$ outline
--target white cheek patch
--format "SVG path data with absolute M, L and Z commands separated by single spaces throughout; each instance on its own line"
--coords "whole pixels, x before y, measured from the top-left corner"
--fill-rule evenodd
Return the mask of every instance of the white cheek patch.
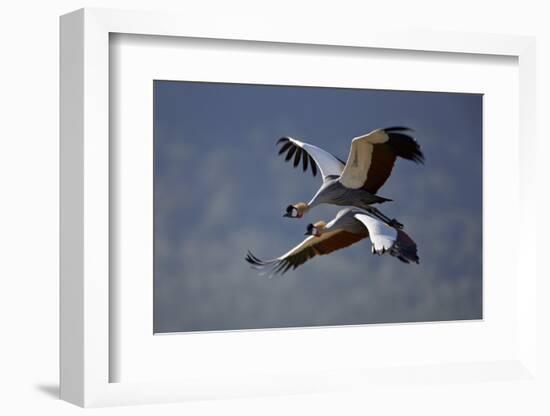
M 294 217 L 297 217 L 298 215 L 298 210 L 296 208 L 292 208 L 292 214 L 290 214 Z

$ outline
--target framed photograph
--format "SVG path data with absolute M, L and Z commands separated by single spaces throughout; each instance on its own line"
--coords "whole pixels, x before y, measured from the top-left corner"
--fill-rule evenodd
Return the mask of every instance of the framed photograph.
M 61 398 L 81 406 L 94 406 L 369 389 L 384 394 L 418 383 L 428 389 L 459 382 L 480 389 L 496 389 L 504 383 L 537 386 L 535 287 L 536 196 L 531 180 L 534 163 L 534 40 L 526 37 L 396 31 L 391 28 L 327 33 L 321 27 L 291 28 L 282 32 L 274 25 L 256 25 L 244 18 L 237 34 L 227 22 L 204 26 L 189 16 L 86 8 L 61 17 Z M 512 214 L 519 233 L 503 239 L 502 225 Z
M 153 86 L 154 102 L 153 243 L 153 331 L 157 334 L 183 332 L 330 326 L 456 320 L 482 320 L 482 94 L 361 89 L 155 80 Z M 360 188 L 348 183 L 350 173 L 365 169 Z M 365 165 L 357 169 L 349 167 L 356 156 L 359 160 L 365 151 Z M 373 118 L 387 128 L 364 127 Z M 323 149 L 343 150 L 347 154 L 336 156 Z M 265 261 L 257 257 L 260 250 L 273 259 Z M 434 155 L 434 160 L 424 164 L 425 155 Z M 367 258 L 368 253 L 389 258 Z M 314 144 L 302 142 L 312 136 Z

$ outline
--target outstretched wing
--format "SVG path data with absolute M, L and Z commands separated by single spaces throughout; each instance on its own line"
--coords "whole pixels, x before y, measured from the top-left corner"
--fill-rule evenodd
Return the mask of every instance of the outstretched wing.
M 391 255 L 406 263 L 414 262 L 419 264 L 419 258 L 417 254 L 417 245 L 404 231 L 391 227 L 385 223 L 365 213 L 357 213 L 353 216 L 362 223 L 367 229 L 372 243 L 373 253 L 379 254 L 383 254 L 387 252 Z
M 344 168 L 345 163 L 340 159 L 318 147 L 289 137 L 284 137 L 278 140 L 277 145 L 282 144 L 278 154 L 286 154 L 285 161 L 289 161 L 294 157 L 293 166 L 297 167 L 301 164 L 305 173 L 310 165 L 314 177 L 319 169 L 324 181 L 328 177 L 334 175 L 340 176 Z
M 391 174 L 396 158 L 399 157 L 419 163 L 423 163 L 424 157 L 420 147 L 413 137 L 408 134 L 411 130 L 404 127 L 393 127 L 384 129 L 379 129 L 362 136 L 353 139 L 347 161 L 339 181 L 346 187 L 356 189 L 362 188 L 373 194 L 377 193 L 379 189 L 386 181 Z
M 341 230 L 335 230 L 335 231 L 324 233 L 320 237 L 310 236 L 304 240 L 298 245 L 285 254 L 277 258 L 271 260 L 265 261 L 260 260 L 249 251 L 244 259 L 255 268 L 262 270 L 268 270 L 273 274 L 283 274 L 291 268 L 294 269 L 303 264 L 317 255 L 324 255 L 351 245 L 364 238 L 366 235 L 360 235 Z

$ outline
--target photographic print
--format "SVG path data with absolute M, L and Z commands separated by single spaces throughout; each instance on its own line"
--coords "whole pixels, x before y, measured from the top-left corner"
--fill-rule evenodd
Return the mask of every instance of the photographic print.
M 195 82 L 156 80 L 154 87 L 154 333 L 164 333 L 330 326 L 482 319 L 482 94 Z

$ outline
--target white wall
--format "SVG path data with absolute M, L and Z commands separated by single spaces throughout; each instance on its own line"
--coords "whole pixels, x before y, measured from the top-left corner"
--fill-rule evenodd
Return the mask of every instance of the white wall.
M 0 344 L 0 413 L 5 414 L 72 414 L 81 410 L 53 398 L 57 394 L 58 340 L 58 85 L 58 16 L 83 6 L 146 9 L 180 10 L 202 16 L 207 24 L 210 13 L 225 14 L 229 20 L 234 13 L 268 16 L 281 22 L 281 31 L 290 19 L 294 25 L 316 19 L 326 22 L 327 27 L 341 24 L 368 25 L 370 20 L 388 20 L 412 27 L 430 27 L 434 29 L 534 35 L 538 36 L 538 86 L 539 164 L 546 163 L 544 155 L 550 148 L 547 140 L 543 142 L 545 119 L 550 112 L 550 30 L 544 1 L 486 1 L 464 0 L 452 2 L 419 0 L 409 1 L 336 1 L 296 2 L 280 0 L 267 2 L 239 1 L 215 2 L 211 1 L 93 0 L 86 2 L 62 0 L 38 1 L 12 1 L 3 3 L 0 12 L 1 49 L 0 78 L 0 127 L 2 144 L 7 146 L 0 153 L 0 175 L 3 198 L 0 204 L 0 278 L 2 282 L 0 305 L 3 338 Z M 152 411 L 162 414 L 215 414 L 237 412 L 247 414 L 316 413 L 325 414 L 380 413 L 401 407 L 412 413 L 431 413 L 439 408 L 447 414 L 520 414 L 543 414 L 543 409 L 535 407 L 533 398 L 538 392 L 510 388 L 504 385 L 494 391 L 494 403 L 477 408 L 475 400 L 481 394 L 468 386 L 441 387 L 441 394 L 428 396 L 420 388 L 405 396 L 363 397 L 345 394 L 268 399 L 223 401 L 151 407 L 104 409 L 97 411 L 101 414 L 147 414 Z M 541 216 L 549 201 L 546 180 L 540 180 Z M 543 174 L 548 179 L 548 168 L 539 169 L 539 181 Z M 541 235 L 548 234 L 548 225 L 541 224 Z M 538 290 L 549 294 L 549 284 Z M 540 238 L 540 242 L 548 246 L 548 238 Z

